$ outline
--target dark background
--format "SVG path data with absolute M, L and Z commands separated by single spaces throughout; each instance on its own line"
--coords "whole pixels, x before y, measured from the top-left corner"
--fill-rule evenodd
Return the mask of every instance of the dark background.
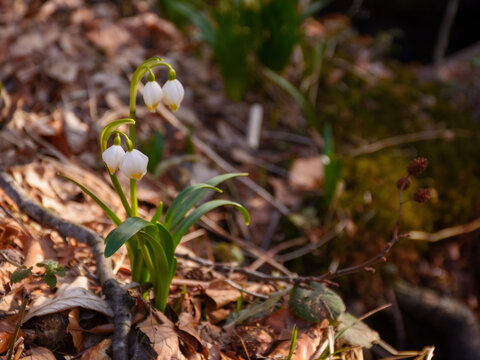
M 436 42 L 438 30 L 449 0 L 364 0 L 361 4 L 360 10 L 353 14 L 353 23 L 360 33 L 374 35 L 382 31 L 388 31 L 394 29 L 400 29 L 402 34 L 395 38 L 395 45 L 391 55 L 401 61 L 406 62 L 417 61 L 423 63 L 431 63 L 433 51 Z M 480 37 L 479 21 L 480 17 L 480 0 L 461 0 L 459 6 L 456 18 L 451 32 L 447 55 L 462 49 L 479 41 Z M 335 0 L 322 11 L 322 15 L 335 12 L 345 13 L 351 9 L 354 1 L 350 0 Z

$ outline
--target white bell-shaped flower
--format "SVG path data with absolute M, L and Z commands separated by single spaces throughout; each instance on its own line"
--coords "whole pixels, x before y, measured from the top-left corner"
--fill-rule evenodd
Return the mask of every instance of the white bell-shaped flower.
M 182 100 L 184 96 L 184 90 L 183 86 L 179 80 L 175 79 L 173 80 L 169 80 L 164 84 L 163 89 L 163 102 L 170 107 L 172 111 L 176 111 L 179 107 Z
M 144 88 L 143 94 L 143 98 L 146 105 L 149 110 L 149 111 L 153 112 L 157 109 L 156 108 L 161 101 L 163 96 L 163 92 L 161 86 L 155 81 L 148 81 Z
M 125 152 L 121 146 L 119 145 L 113 145 L 108 148 L 102 153 L 102 158 L 111 174 L 114 174 L 119 167 L 123 160 L 125 156 Z
M 148 157 L 144 154 L 138 150 L 134 149 L 132 151 L 128 151 L 125 155 L 124 159 L 120 165 L 120 171 L 125 175 L 130 178 L 134 179 L 139 180 L 145 175 L 147 171 Z

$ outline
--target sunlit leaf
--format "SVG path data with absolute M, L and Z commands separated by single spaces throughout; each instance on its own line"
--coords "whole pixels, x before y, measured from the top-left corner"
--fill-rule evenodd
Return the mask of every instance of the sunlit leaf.
M 26 278 L 30 275 L 33 268 L 34 267 L 28 267 L 30 268 L 23 267 L 25 268 L 20 268 L 13 272 L 10 277 L 10 280 L 12 284 L 19 282 Z
M 198 202 L 206 195 L 209 190 L 214 190 L 220 192 L 222 191 L 215 186 L 231 178 L 248 175 L 245 173 L 230 173 L 219 175 L 210 179 L 204 183 L 191 186 L 182 191 L 175 199 L 166 214 L 165 217 L 164 223 L 167 229 L 171 231 Z
M 150 222 L 137 217 L 129 217 L 115 229 L 111 231 L 108 235 L 105 240 L 105 256 L 107 257 L 111 256 L 129 239 L 141 230 L 148 226 L 152 226 L 154 225 Z

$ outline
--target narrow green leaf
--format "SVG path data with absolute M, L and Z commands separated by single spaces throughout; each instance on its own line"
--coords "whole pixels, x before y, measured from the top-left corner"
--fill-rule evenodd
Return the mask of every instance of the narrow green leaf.
M 21 281 L 26 278 L 30 275 L 33 268 L 34 267 L 30 267 L 28 268 L 24 267 L 18 269 L 11 274 L 10 279 L 11 283 L 14 284 Z
M 106 245 L 104 253 L 106 257 L 112 256 L 125 242 L 141 230 L 148 226 L 152 226 L 154 225 L 150 222 L 142 219 L 138 217 L 129 217 L 115 229 L 109 233 L 105 240 Z
M 295 323 L 291 336 L 291 342 L 288 357 L 287 355 L 287 360 L 291 360 L 294 353 L 296 343 L 297 339 L 298 332 L 296 324 Z
M 267 68 L 264 68 L 263 71 L 267 78 L 285 90 L 290 96 L 296 100 L 301 107 L 304 112 L 308 122 L 310 126 L 311 126 L 315 129 L 319 126 L 314 122 L 315 116 L 315 111 L 311 104 L 307 100 L 306 98 L 293 84 L 283 77 L 275 72 Z
M 205 195 L 206 191 L 200 191 L 203 190 L 212 190 L 221 193 L 222 190 L 214 186 L 205 183 L 197 184 L 188 187 L 178 194 L 168 209 L 165 215 L 164 224 L 169 230 L 177 224 L 172 221 L 178 217 L 182 218 L 195 204 L 195 203 L 189 208 L 187 210 L 188 204 L 194 201 L 193 197 L 189 198 L 190 201 L 186 204 L 180 209 L 184 200 L 186 201 L 187 197 L 193 193 L 197 192 L 197 195 L 201 193 L 202 197 Z
M 163 202 L 160 202 L 154 214 L 151 219 L 151 222 L 154 224 L 161 221 L 161 219 L 163 212 Z
M 236 177 L 249 175 L 246 173 L 229 173 L 225 174 L 219 175 L 210 179 L 203 184 L 199 184 L 191 186 L 181 192 L 174 201 L 167 212 L 164 223 L 170 232 L 184 217 L 206 194 L 210 190 L 214 190 L 218 188 L 211 189 L 207 186 L 215 187 L 226 180 Z
M 65 175 L 59 173 L 58 175 L 63 178 L 73 183 L 78 186 L 81 190 L 91 197 L 102 209 L 106 214 L 112 221 L 117 226 L 122 223 L 121 219 L 117 216 L 113 210 L 109 207 L 94 194 L 88 189 L 84 186 L 71 178 Z
M 201 216 L 218 207 L 223 206 L 233 206 L 239 210 L 243 216 L 246 224 L 249 224 L 250 218 L 248 211 L 240 204 L 232 201 L 226 200 L 213 200 L 201 205 L 201 206 L 196 209 L 185 218 L 179 225 L 173 234 L 173 238 L 175 246 L 177 246 L 183 236 L 193 224 L 194 224 L 199 220 Z
M 101 148 L 102 152 L 106 150 L 108 140 L 113 131 L 114 131 L 119 127 L 122 125 L 127 124 L 134 124 L 136 120 L 130 119 L 119 119 L 108 124 L 104 127 L 101 133 L 100 138 Z
M 171 281 L 171 270 L 169 267 L 169 262 L 161 243 L 159 242 L 157 238 L 151 236 L 144 231 L 140 231 L 137 236 L 147 243 L 147 247 L 152 261 L 153 268 L 149 269 L 152 274 L 156 274 L 152 280 L 154 292 L 154 303 L 156 308 L 163 312 L 165 309 L 168 298 L 169 289 Z

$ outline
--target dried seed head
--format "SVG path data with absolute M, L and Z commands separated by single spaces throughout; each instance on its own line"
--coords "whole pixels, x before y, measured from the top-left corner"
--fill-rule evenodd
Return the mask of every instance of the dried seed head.
M 419 203 L 424 203 L 431 199 L 431 195 L 430 190 L 427 188 L 420 188 L 414 193 L 413 197 L 414 201 L 418 202 Z
M 409 177 L 407 176 L 405 176 L 401 178 L 397 181 L 397 188 L 400 190 L 404 190 L 408 189 L 411 184 L 411 181 Z
M 428 160 L 425 158 L 415 158 L 415 159 L 411 161 L 409 165 L 407 166 L 407 170 L 408 174 L 412 176 L 416 176 L 420 174 L 427 168 L 428 164 Z

